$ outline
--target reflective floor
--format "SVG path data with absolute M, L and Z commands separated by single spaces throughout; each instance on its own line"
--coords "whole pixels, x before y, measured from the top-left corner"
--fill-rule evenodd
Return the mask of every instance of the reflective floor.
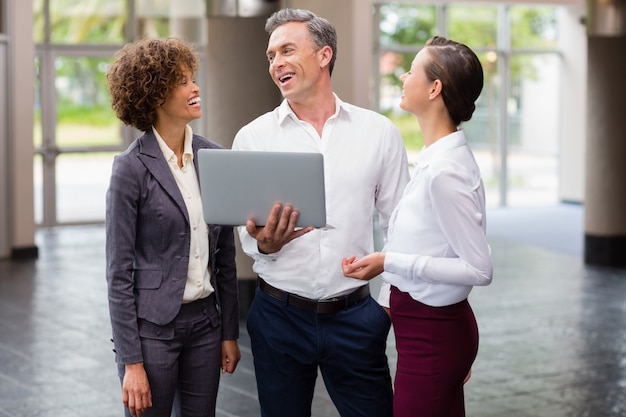
M 495 210 L 489 214 L 489 234 L 496 268 L 492 286 L 475 289 L 469 298 L 478 319 L 481 337 L 479 353 L 473 369 L 473 377 L 466 386 L 467 415 L 471 417 L 583 417 L 626 416 L 626 271 L 585 267 L 581 261 L 582 209 L 578 206 L 561 206 L 542 210 Z M 110 417 L 122 415 L 119 386 L 111 348 L 104 273 L 104 232 L 101 226 L 43 229 L 36 235 L 40 254 L 39 260 L 18 262 L 0 261 L 0 417 Z M 243 357 L 236 374 L 223 376 L 218 401 L 218 417 L 251 417 L 259 415 L 249 341 L 243 324 L 241 346 Z M 338 416 L 321 384 L 317 390 L 313 411 L 313 417 Z M 392 333 L 389 338 L 388 352 L 393 371 L 395 349 Z

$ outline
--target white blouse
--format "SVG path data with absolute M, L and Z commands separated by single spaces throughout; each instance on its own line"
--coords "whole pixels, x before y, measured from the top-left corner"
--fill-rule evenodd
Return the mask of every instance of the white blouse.
M 210 283 L 209 262 L 209 229 L 203 218 L 201 195 L 198 179 L 193 161 L 193 153 L 192 142 L 193 132 L 191 127 L 187 125 L 185 131 L 183 158 L 183 167 L 179 169 L 177 155 L 168 146 L 155 128 L 153 130 L 160 148 L 183 197 L 188 213 L 190 224 L 190 248 L 188 272 L 183 298 L 183 304 L 199 299 L 204 298 L 213 293 L 214 289 Z
M 468 144 L 463 130 L 458 130 L 423 149 L 418 157 L 416 170 L 391 218 L 388 234 L 388 241 L 383 250 L 386 254 L 383 277 L 384 281 L 411 295 L 416 300 L 431 306 L 444 306 L 460 302 L 468 296 L 473 286 L 490 284 L 493 271 L 490 248 L 486 238 L 485 192 L 479 169 Z M 388 305 L 383 298 L 380 303 Z

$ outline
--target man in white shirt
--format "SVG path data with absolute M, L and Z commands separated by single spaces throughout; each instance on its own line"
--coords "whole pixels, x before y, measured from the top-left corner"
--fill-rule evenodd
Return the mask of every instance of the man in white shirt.
M 290 207 L 275 206 L 263 227 L 257 227 L 252 219 L 239 230 L 244 252 L 254 259 L 253 269 L 259 275 L 259 286 L 248 316 L 248 330 L 250 335 L 262 416 L 285 417 L 310 416 L 315 382 L 319 367 L 330 396 L 342 416 L 388 417 L 392 415 L 392 386 L 385 350 L 390 321 L 386 311 L 370 296 L 368 284 L 343 276 L 340 262 L 345 253 L 366 254 L 374 250 L 373 215 L 378 210 L 382 231 L 386 233 L 389 217 L 409 179 L 407 159 L 401 136 L 392 123 L 380 114 L 342 102 L 332 91 L 331 76 L 336 56 L 336 31 L 329 22 L 308 11 L 284 9 L 273 14 L 266 23 L 266 31 L 270 34 L 267 51 L 270 74 L 285 99 L 280 106 L 244 126 L 235 137 L 233 149 L 244 150 L 318 152 L 324 155 L 327 221 L 332 227 L 320 229 L 296 228 L 297 213 Z

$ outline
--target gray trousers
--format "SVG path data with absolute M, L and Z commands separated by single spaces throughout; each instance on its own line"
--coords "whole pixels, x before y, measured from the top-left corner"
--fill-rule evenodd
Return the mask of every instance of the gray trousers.
M 219 317 L 215 306 L 214 295 L 207 298 L 183 305 L 180 312 L 172 322 L 165 326 L 158 326 L 140 319 L 139 325 L 144 363 L 152 395 L 152 407 L 144 412 L 143 417 L 214 417 L 221 365 L 221 333 Z M 119 365 L 119 379 L 123 380 L 125 366 Z M 130 417 L 129 409 L 125 409 L 125 417 Z

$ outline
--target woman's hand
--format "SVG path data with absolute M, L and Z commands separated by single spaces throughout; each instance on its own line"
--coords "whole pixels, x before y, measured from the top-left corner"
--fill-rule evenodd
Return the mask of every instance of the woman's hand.
M 381 274 L 384 270 L 384 266 L 385 254 L 381 252 L 375 252 L 357 260 L 355 255 L 348 258 L 343 257 L 342 264 L 342 270 L 345 276 L 362 280 L 369 280 Z
M 128 408 L 132 416 L 141 417 L 146 409 L 152 406 L 152 399 L 151 392 L 147 376 L 142 362 L 138 363 L 130 364 L 125 364 L 125 373 L 122 385 L 122 400 L 125 407 Z
M 241 357 L 240 351 L 236 340 L 223 340 L 222 343 L 222 363 L 221 365 L 222 373 L 233 373 Z
M 466 383 L 470 380 L 472 372 L 471 367 L 463 382 L 464 385 Z

